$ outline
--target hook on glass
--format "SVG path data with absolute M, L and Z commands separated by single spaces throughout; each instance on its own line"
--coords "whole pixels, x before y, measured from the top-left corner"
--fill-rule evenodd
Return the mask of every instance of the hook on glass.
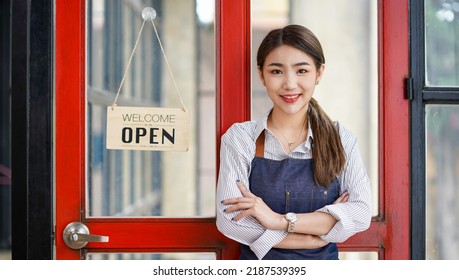
M 142 18 L 145 20 L 153 20 L 155 19 L 157 14 L 155 9 L 151 7 L 147 7 L 142 10 Z

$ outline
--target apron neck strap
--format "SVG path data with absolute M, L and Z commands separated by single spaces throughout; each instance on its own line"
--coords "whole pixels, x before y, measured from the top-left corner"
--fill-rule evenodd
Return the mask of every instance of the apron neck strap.
M 256 141 L 256 146 L 255 157 L 259 157 L 263 158 L 264 156 L 264 151 L 265 135 L 265 131 L 263 130 L 261 134 L 258 137 Z

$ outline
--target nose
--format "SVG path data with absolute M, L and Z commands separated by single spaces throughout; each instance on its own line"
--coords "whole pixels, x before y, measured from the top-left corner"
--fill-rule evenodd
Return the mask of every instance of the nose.
M 285 74 L 284 83 L 283 82 L 284 89 L 286 89 L 288 90 L 296 88 L 297 84 L 297 78 L 295 74 L 296 73 L 289 72 Z

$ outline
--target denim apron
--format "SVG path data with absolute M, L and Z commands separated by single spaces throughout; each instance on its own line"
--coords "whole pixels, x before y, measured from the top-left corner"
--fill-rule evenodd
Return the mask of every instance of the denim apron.
M 340 183 L 336 178 L 327 189 L 316 184 L 313 174 L 313 159 L 299 159 L 289 158 L 282 160 L 272 160 L 264 158 L 264 144 L 265 134 L 262 132 L 256 142 L 256 152 L 255 157 L 252 162 L 252 167 L 249 179 L 250 187 L 251 192 L 259 197 L 275 212 L 282 214 L 290 212 L 301 213 L 306 213 L 315 211 L 326 205 L 331 204 L 338 198 L 340 191 Z M 263 260 L 311 260 L 338 259 L 338 251 L 336 243 L 330 243 L 325 246 L 317 249 L 287 249 L 273 248 L 264 256 Z M 258 259 L 252 250 L 246 245 L 241 244 L 241 251 L 240 260 Z

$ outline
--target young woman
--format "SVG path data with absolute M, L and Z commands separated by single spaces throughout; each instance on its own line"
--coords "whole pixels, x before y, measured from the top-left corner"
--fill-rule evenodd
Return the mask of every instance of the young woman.
M 343 125 L 331 121 L 312 96 L 324 73 L 325 61 L 321 45 L 313 33 L 303 26 L 291 25 L 272 31 L 266 36 L 259 47 L 257 57 L 258 73 L 273 104 L 272 109 L 260 120 L 233 124 L 222 137 L 220 168 L 217 190 L 217 227 L 226 236 L 241 243 L 241 259 L 338 259 L 337 242 L 342 242 L 351 236 L 368 228 L 371 220 L 371 197 L 369 179 L 359 153 L 356 138 Z

